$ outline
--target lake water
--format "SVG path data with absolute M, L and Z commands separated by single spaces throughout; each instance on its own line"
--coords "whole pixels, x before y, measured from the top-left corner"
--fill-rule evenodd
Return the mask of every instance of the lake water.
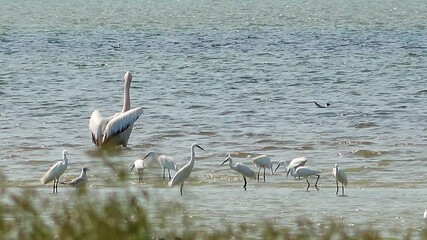
M 185 213 L 194 217 L 203 225 L 213 228 L 224 220 L 234 225 L 244 222 L 255 226 L 261 219 L 274 219 L 278 226 L 294 226 L 298 217 L 306 217 L 319 225 L 325 217 L 339 219 L 350 226 L 371 223 L 386 234 L 389 229 L 398 227 L 418 230 L 427 227 L 421 219 L 427 200 L 427 7 L 425 0 L 356 2 L 344 0 L 310 1 L 223 1 L 78 1 L 66 2 L 49 0 L 38 3 L 19 0 L 13 1 L 0 0 L 0 167 L 7 178 L 6 187 L 15 190 L 33 188 L 50 194 L 51 186 L 40 186 L 39 179 L 48 167 L 61 158 L 62 149 L 67 149 L 71 154 L 64 178 L 76 177 L 84 166 L 91 168 L 89 182 L 91 192 L 106 193 L 123 191 L 117 185 L 118 178 L 102 161 L 98 150 L 91 142 L 88 123 L 92 111 L 98 108 L 105 117 L 121 110 L 123 94 L 123 73 L 128 70 L 132 72 L 131 107 L 143 106 L 145 112 L 134 127 L 128 147 L 107 157 L 129 171 L 133 161 L 144 156 L 151 149 L 173 156 L 179 167 L 187 162 L 192 142 L 198 142 L 206 151 L 196 151 L 197 160 L 191 176 L 184 188 L 184 196 L 179 196 L 179 188 L 168 188 L 157 166 L 145 170 L 143 184 L 137 184 L 137 175 L 132 175 L 123 188 L 135 190 L 146 189 L 154 196 L 165 201 L 174 200 L 187 206 Z M 322 171 L 318 190 L 305 191 L 306 182 L 286 177 L 282 170 L 273 175 L 267 174 L 265 183 L 249 180 L 248 191 L 243 191 L 241 177 L 226 166 L 219 166 L 228 153 L 232 153 L 234 160 L 257 170 L 250 161 L 254 157 L 265 153 L 272 158 L 275 167 L 279 161 L 304 156 L 309 160 L 305 165 Z M 349 181 L 345 197 L 336 197 L 334 180 L 331 171 L 336 162 L 346 171 Z M 74 193 L 73 189 L 60 187 L 58 195 L 66 196 Z M 332 103 L 330 108 L 317 108 L 312 101 Z

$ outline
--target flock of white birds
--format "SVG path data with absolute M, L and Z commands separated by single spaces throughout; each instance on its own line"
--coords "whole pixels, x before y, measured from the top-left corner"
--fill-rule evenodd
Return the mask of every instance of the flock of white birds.
M 124 83 L 123 104 L 121 112 L 117 113 L 110 117 L 104 118 L 101 114 L 99 110 L 94 110 L 89 121 L 89 129 L 91 133 L 93 143 L 98 147 L 110 147 L 121 146 L 126 147 L 134 125 L 143 112 L 143 107 L 130 108 L 130 86 L 132 78 L 132 74 L 128 71 L 124 75 Z M 165 173 L 167 169 L 170 181 L 168 186 L 180 185 L 180 193 L 182 193 L 184 183 L 191 173 L 195 162 L 195 149 L 196 147 L 204 151 L 205 150 L 199 145 L 195 143 L 191 145 L 191 157 L 188 163 L 179 169 L 170 156 L 162 155 L 150 150 L 147 155 L 142 159 L 135 160 L 131 170 L 136 169 L 138 173 L 138 182 L 143 181 L 143 172 L 146 167 L 145 160 L 158 161 L 163 171 L 163 179 L 165 179 Z M 263 180 L 265 183 L 265 173 L 266 169 L 270 169 L 273 175 L 273 168 L 271 160 L 268 156 L 262 155 L 254 158 L 252 161 L 258 168 L 257 176 L 250 168 L 239 163 L 234 164 L 230 154 L 222 164 L 228 161 L 231 169 L 236 171 L 242 175 L 245 183 L 243 187 L 246 191 L 247 182 L 246 177 L 260 179 L 260 172 L 263 168 Z M 304 166 L 307 159 L 303 157 L 292 160 L 287 167 L 287 173 L 297 178 L 305 178 L 308 184 L 307 191 L 310 186 L 308 179 L 311 176 L 318 176 L 314 187 L 318 189 L 317 184 L 320 177 L 320 172 Z M 68 165 L 68 151 L 64 150 L 62 154 L 63 160 L 56 163 L 51 167 L 40 180 L 43 185 L 53 181 L 53 193 L 57 193 L 58 189 L 59 180 L 61 176 L 65 171 Z M 80 176 L 70 181 L 61 183 L 73 186 L 77 189 L 87 184 L 87 171 L 90 170 L 86 167 L 82 169 Z M 333 172 L 337 185 L 337 195 L 339 190 L 338 182 L 342 184 L 342 193 L 344 196 L 344 188 L 348 183 L 345 172 L 336 165 Z M 172 170 L 177 171 L 172 178 L 170 171 Z M 277 170 L 284 161 L 280 161 L 276 169 Z M 318 104 L 315 103 L 319 107 L 323 107 Z M 329 107 L 329 102 L 325 107 Z
M 194 166 L 196 158 L 195 151 L 196 147 L 204 151 L 204 149 L 197 143 L 191 144 L 191 156 L 189 162 L 179 169 L 171 157 L 166 155 L 162 155 L 151 150 L 146 155 L 143 159 L 137 159 L 132 166 L 131 171 L 135 168 L 138 173 L 138 182 L 143 182 L 143 172 L 149 163 L 158 162 L 163 172 L 163 179 L 165 179 L 165 172 L 168 171 L 169 181 L 168 186 L 171 187 L 176 185 L 180 185 L 180 194 L 183 195 L 183 185 L 190 175 Z M 270 157 L 263 155 L 253 158 L 252 162 L 258 169 L 258 174 L 249 167 L 240 163 L 234 163 L 230 153 L 221 165 L 224 165 L 227 161 L 230 168 L 242 175 L 244 182 L 243 188 L 247 191 L 247 178 L 251 178 L 259 181 L 261 169 L 263 169 L 263 180 L 265 183 L 265 173 L 266 169 L 270 169 L 273 175 L 273 165 Z M 281 160 L 274 171 L 277 171 L 281 165 L 286 163 L 286 173 L 296 178 L 301 178 L 306 179 L 307 185 L 307 192 L 310 187 L 309 177 L 316 176 L 315 188 L 319 190 L 317 184 L 319 180 L 321 172 L 305 166 L 307 159 L 304 157 L 298 157 L 289 162 Z M 63 160 L 56 163 L 48 170 L 40 180 L 43 185 L 53 181 L 53 193 L 57 193 L 58 184 L 61 176 L 65 171 L 68 165 L 68 151 L 64 150 L 62 154 Z M 343 169 L 339 168 L 337 163 L 331 171 L 335 179 L 337 188 L 336 195 L 339 193 L 339 184 L 341 184 L 342 192 L 344 196 L 344 188 L 348 183 L 347 176 Z M 86 172 L 90 170 L 86 167 L 82 169 L 80 176 L 70 181 L 62 182 L 61 183 L 75 187 L 77 189 L 86 185 L 88 178 Z M 172 169 L 175 173 L 172 178 L 170 172 Z

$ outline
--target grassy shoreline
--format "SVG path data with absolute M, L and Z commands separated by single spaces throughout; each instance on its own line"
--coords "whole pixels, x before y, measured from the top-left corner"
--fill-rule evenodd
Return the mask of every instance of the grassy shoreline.
M 271 221 L 265 220 L 257 223 L 255 230 L 253 225 L 245 224 L 234 225 L 230 223 L 224 223 L 219 229 L 205 228 L 198 226 L 191 221 L 190 217 L 182 213 L 182 206 L 174 202 L 153 208 L 155 200 L 151 198 L 147 192 L 143 191 L 139 193 L 128 191 L 124 194 L 119 194 L 114 193 L 106 197 L 97 196 L 84 190 L 70 196 L 64 201 L 58 201 L 57 197 L 42 195 L 32 189 L 26 189 L 13 194 L 6 188 L 1 189 L 3 197 L 0 206 L 0 239 L 30 239 L 35 240 L 44 239 L 370 239 L 427 239 L 427 227 L 421 230 L 407 229 L 393 229 L 389 231 L 395 236 L 385 236 L 372 225 L 347 227 L 343 222 L 325 218 L 324 224 L 316 224 L 307 219 L 302 218 L 296 219 L 296 227 L 292 228 L 279 226 Z M 146 204 L 150 204 L 150 208 L 147 208 Z

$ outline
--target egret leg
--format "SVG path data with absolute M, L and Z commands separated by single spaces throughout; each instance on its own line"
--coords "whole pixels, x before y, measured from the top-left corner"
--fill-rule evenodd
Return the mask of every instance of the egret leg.
M 336 196 L 338 194 L 339 190 L 338 180 L 337 182 L 336 180 L 337 191 L 336 192 Z
M 180 189 L 181 197 L 183 194 L 182 193 L 184 182 L 182 182 Z
M 317 179 L 315 185 L 315 187 L 318 191 L 319 189 L 317 186 L 318 180 L 319 182 L 320 175 L 317 175 Z
M 138 169 L 138 173 L 139 179 L 138 177 L 139 182 L 142 182 L 143 178 L 143 174 L 142 176 L 143 172 L 142 172 L 139 170 Z
M 55 192 L 55 186 L 56 180 L 54 180 L 53 185 L 53 189 L 52 190 L 54 194 Z
M 261 168 L 260 166 L 259 169 L 257 179 L 259 182 L 259 176 Z
M 171 180 L 171 178 L 170 169 L 168 169 L 169 180 Z
M 165 169 L 167 168 L 163 167 L 163 181 L 165 178 Z
M 55 186 L 56 190 L 56 193 L 58 193 L 58 189 L 59 179 L 57 179 L 56 182 L 56 188 Z
M 247 182 L 246 177 L 243 176 L 244 182 L 244 186 L 243 187 L 246 192 L 246 190 Z
M 306 190 L 307 192 L 310 186 L 310 184 L 307 177 L 306 180 L 308 185 Z
M 264 179 L 264 183 L 265 181 L 265 167 L 264 170 L 264 177 L 263 175 Z
M 342 194 L 344 197 L 344 186 L 342 182 Z

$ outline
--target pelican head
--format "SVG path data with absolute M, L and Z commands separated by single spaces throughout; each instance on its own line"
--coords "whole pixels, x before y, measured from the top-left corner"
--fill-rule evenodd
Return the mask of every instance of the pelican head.
M 124 75 L 124 81 L 128 84 L 131 82 L 132 78 L 132 73 L 131 75 L 130 71 L 126 71 L 126 73 Z

